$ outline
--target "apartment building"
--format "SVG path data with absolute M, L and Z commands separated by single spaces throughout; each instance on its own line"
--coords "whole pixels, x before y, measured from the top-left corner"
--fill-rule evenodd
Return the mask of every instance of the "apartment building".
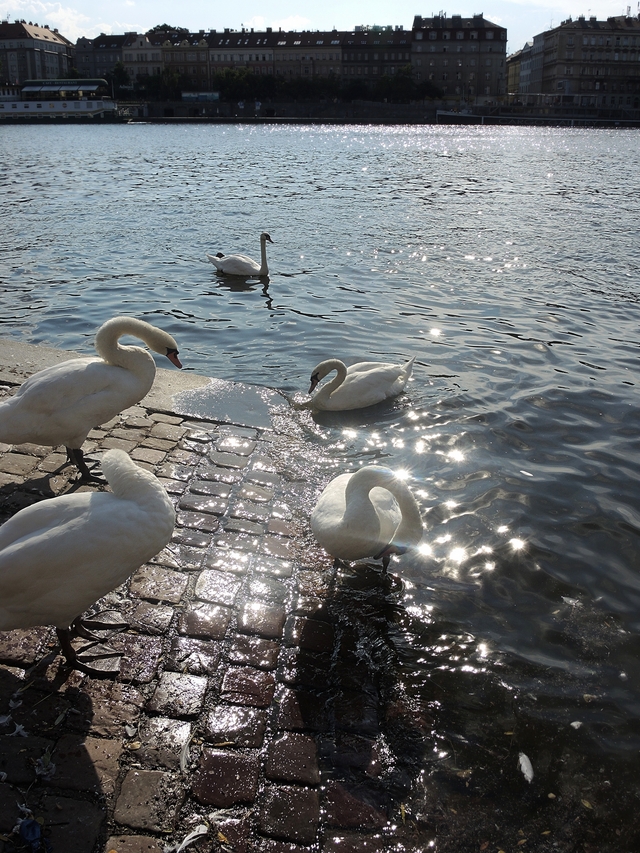
M 275 74 L 275 47 L 279 34 L 274 34 L 271 28 L 267 28 L 265 32 L 256 32 L 252 29 L 242 29 L 238 31 L 227 29 L 220 33 L 212 30 L 207 37 L 209 65 L 211 75 L 228 69 L 236 69 L 245 68 L 254 74 L 271 75 Z
M 81 37 L 76 42 L 75 65 L 83 78 L 105 78 L 105 75 L 112 73 L 116 62 L 123 62 L 123 47 L 130 34 L 124 35 L 107 35 L 103 33 L 93 39 Z
M 64 78 L 73 67 L 74 47 L 72 43 L 59 33 L 57 29 L 50 29 L 48 25 L 40 26 L 36 23 L 22 21 L 9 23 L 7 19 L 0 22 L 0 84 L 10 86 L 22 85 L 27 79 L 55 79 Z
M 356 27 L 353 32 L 342 34 L 342 81 L 359 80 L 372 85 L 384 75 L 394 77 L 402 68 L 411 68 L 411 54 L 412 32 L 401 27 L 390 27 Z
M 467 19 L 459 15 L 447 16 L 442 14 L 429 18 L 415 16 L 412 33 L 412 62 L 415 80 L 428 80 L 442 90 L 445 98 L 469 99 L 477 103 L 489 102 L 506 93 L 506 53 L 507 33 L 506 29 L 485 19 L 481 13 Z

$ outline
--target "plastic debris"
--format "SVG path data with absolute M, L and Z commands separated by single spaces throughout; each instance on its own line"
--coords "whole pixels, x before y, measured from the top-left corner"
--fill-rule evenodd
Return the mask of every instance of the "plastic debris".
M 209 830 L 207 826 L 203 824 L 199 824 L 178 846 L 171 845 L 164 848 L 164 853 L 180 853 L 193 843 L 193 842 L 207 834 Z
M 533 780 L 534 776 L 534 772 L 532 764 L 530 760 L 526 754 L 520 751 L 519 756 L 519 767 L 525 778 L 529 783 Z
M 28 845 L 27 849 L 32 853 L 51 853 L 52 849 L 50 842 L 42 836 L 42 826 L 38 821 L 32 818 L 26 818 L 21 820 L 18 832 L 20 839 Z

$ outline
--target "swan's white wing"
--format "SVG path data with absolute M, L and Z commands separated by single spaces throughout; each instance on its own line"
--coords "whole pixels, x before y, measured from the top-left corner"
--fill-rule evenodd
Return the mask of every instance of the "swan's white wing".
M 376 404 L 401 393 L 406 383 L 405 367 L 388 363 L 372 362 L 362 362 L 349 367 L 344 381 L 329 397 L 325 402 L 324 408 L 336 410 L 363 408 Z
M 239 254 L 229 255 L 216 259 L 215 265 L 220 272 L 231 275 L 251 275 L 259 272 L 261 268 L 259 264 L 248 256 Z

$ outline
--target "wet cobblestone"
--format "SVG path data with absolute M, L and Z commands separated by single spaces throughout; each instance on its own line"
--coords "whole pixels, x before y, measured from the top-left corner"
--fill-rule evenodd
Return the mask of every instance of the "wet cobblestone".
M 349 639 L 343 635 L 340 615 L 330 614 L 326 602 L 336 578 L 330 561 L 312 542 L 298 496 L 313 487 L 303 466 L 296 472 L 295 456 L 315 455 L 298 435 L 196 420 L 138 406 L 91 433 L 85 448 L 90 461 L 108 447 L 123 447 L 145 467 L 155 471 L 176 505 L 178 522 L 169 546 L 95 607 L 119 610 L 130 626 L 108 642 L 124 654 L 116 681 L 95 679 L 69 670 L 59 654 L 53 629 L 46 627 L 0 634 L 0 772 L 0 833 L 10 833 L 18 818 L 17 801 L 25 802 L 43 823 L 54 853 L 156 853 L 179 843 L 199 824 L 207 826 L 207 836 L 189 846 L 196 853 L 230 849 L 238 853 L 303 853 L 310 850 L 378 850 L 374 834 L 393 817 L 370 791 L 375 739 L 379 734 L 379 697 L 364 675 L 362 691 L 351 689 L 346 673 L 336 674 L 336 659 L 343 654 L 350 674 L 358 672 Z M 79 487 L 63 452 L 29 445 L 14 448 L 0 445 L 0 519 L 8 518 L 23 506 Z M 44 755 L 56 766 L 48 779 L 35 772 Z M 15 726 L 23 726 L 26 737 L 12 735 Z

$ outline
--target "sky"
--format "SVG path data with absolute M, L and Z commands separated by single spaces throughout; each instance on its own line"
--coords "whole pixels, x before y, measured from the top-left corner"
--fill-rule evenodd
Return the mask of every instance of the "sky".
M 91 0 L 65 0 L 58 2 L 43 0 L 0 0 L 0 20 L 23 20 L 58 28 L 62 35 L 74 42 L 81 36 L 94 37 L 101 33 L 120 34 L 130 31 L 144 32 L 159 24 L 167 23 L 194 31 L 250 28 L 261 31 L 268 27 L 290 30 L 351 30 L 357 25 L 388 25 L 410 28 L 415 14 L 431 17 L 442 12 L 449 16 L 456 13 L 466 17 L 482 12 L 486 19 L 507 28 L 507 50 L 509 54 L 521 48 L 537 34 L 558 25 L 569 17 L 596 16 L 599 20 L 628 13 L 636 16 L 640 10 L 640 0 L 629 0 L 635 5 L 625 6 L 622 0 L 485 0 L 481 3 L 475 0 L 473 6 L 465 5 L 469 0 L 456 0 L 453 6 L 423 5 L 425 0 L 327 0 L 322 3 L 305 3 L 295 0 L 239 0 L 232 4 L 200 0 L 127 0 L 110 0 L 104 4 Z

